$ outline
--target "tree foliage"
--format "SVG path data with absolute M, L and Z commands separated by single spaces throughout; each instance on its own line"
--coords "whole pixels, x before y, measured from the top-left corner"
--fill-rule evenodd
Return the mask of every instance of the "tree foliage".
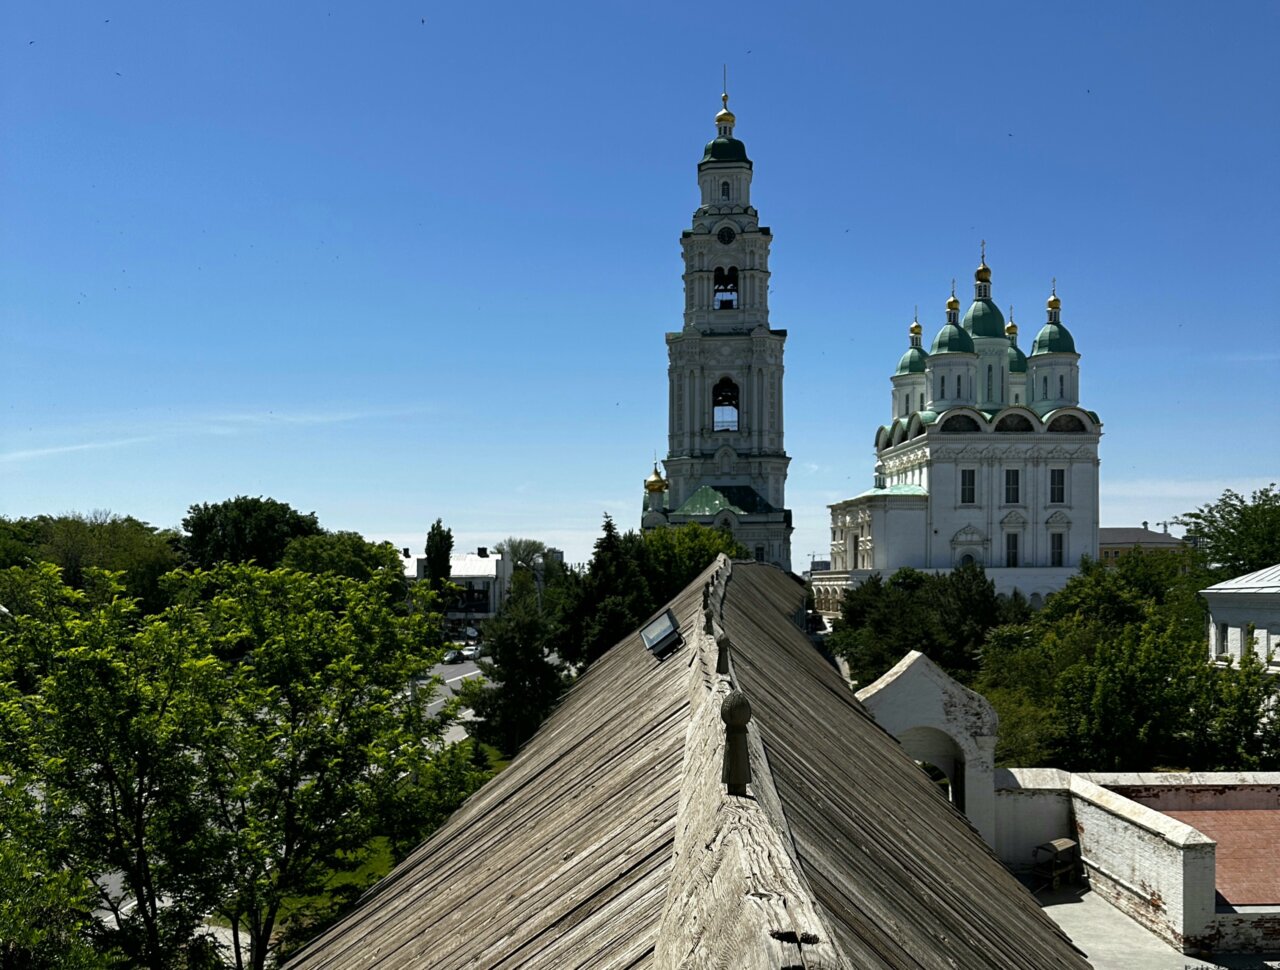
M 1252 655 L 1227 669 L 1209 665 L 1205 633 L 1206 607 L 1198 592 L 1211 578 L 1193 551 L 1134 551 L 1110 565 L 1090 561 L 1027 622 L 994 629 L 983 646 L 981 670 L 974 686 L 989 698 L 1000 716 L 1001 732 L 997 757 L 1004 764 L 1049 764 L 1071 770 L 1150 770 L 1162 766 L 1193 770 L 1261 770 L 1280 766 L 1280 740 L 1274 720 L 1265 716 L 1277 689 L 1262 660 Z
M 533 568 L 538 557 L 546 552 L 547 547 L 541 540 L 511 536 L 494 546 L 495 551 L 499 553 L 515 568 Z
M 182 544 L 188 561 L 201 568 L 211 568 L 221 562 L 241 563 L 252 561 L 266 569 L 279 565 L 289 543 L 298 537 L 318 535 L 322 531 L 314 513 L 300 513 L 287 504 L 270 498 L 238 496 L 218 503 L 192 504 L 182 523 L 185 534 Z
M 282 567 L 314 574 L 331 574 L 361 581 L 379 577 L 388 581 L 391 588 L 402 597 L 406 589 L 399 551 L 388 543 L 372 543 L 353 531 L 338 531 L 298 537 L 287 545 L 281 560 Z
M 38 807 L 26 806 L 28 840 L 69 873 L 62 910 L 74 918 L 77 880 L 92 881 L 94 902 L 112 912 L 119 929 L 109 935 L 133 967 L 193 970 L 213 957 L 200 928 L 206 913 L 216 911 L 240 930 L 247 946 L 234 954 L 238 966 L 264 967 L 290 898 L 343 899 L 327 891 L 336 871 L 357 869 L 376 835 L 402 853 L 441 820 L 485 777 L 464 753 L 438 748 L 452 708 L 426 716 L 434 684 L 428 673 L 442 647 L 442 621 L 432 592 L 420 586 L 407 612 L 390 601 L 383 582 L 227 563 L 212 570 L 178 571 L 163 580 L 170 607 L 145 617 L 120 588 L 118 576 L 88 570 L 83 591 L 67 587 L 52 564 L 0 573 L 0 588 L 15 615 L 0 628 L 0 789 L 10 804 L 22 792 L 39 792 Z M 0 896 L 0 918 L 16 904 Z
M 961 682 L 970 682 L 980 666 L 983 643 L 989 632 L 1000 624 L 1025 619 L 1028 610 L 1021 598 L 999 596 L 979 565 L 966 565 L 944 575 L 928 574 L 904 567 L 885 581 L 878 573 L 845 594 L 841 614 L 828 641 L 829 650 L 847 660 L 851 678 L 861 686 L 876 680 L 911 650 L 920 651 Z
M 1280 563 L 1280 491 L 1274 483 L 1253 492 L 1249 499 L 1229 489 L 1216 501 L 1180 517 L 1177 521 L 1187 527 L 1187 535 L 1196 538 L 1198 548 L 1209 564 L 1220 568 L 1225 578 L 1239 576 Z
M 449 579 L 451 571 L 450 562 L 454 543 L 451 529 L 445 528 L 441 519 L 437 518 L 428 531 L 425 547 L 425 578 L 430 588 L 440 590 Z
M 130 516 L 122 516 L 101 509 L 87 514 L 73 513 L 56 516 L 45 515 L 12 521 L 0 520 L 0 568 L 40 561 L 53 563 L 61 568 L 64 581 L 76 588 L 83 587 L 88 569 L 122 571 L 126 593 L 140 600 L 145 611 L 158 611 L 163 605 L 159 577 L 180 564 L 179 535 L 171 530 L 161 530 Z

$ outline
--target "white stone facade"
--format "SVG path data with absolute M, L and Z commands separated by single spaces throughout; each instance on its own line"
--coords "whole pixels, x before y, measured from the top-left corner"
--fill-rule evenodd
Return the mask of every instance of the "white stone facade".
M 991 298 L 990 271 L 984 262 L 975 275 L 975 300 L 962 321 L 954 294 L 947 303 L 947 319 L 930 352 L 923 351 L 918 322 L 911 326 L 911 344 L 892 379 L 892 420 L 875 434 L 877 461 L 874 488 L 831 506 L 831 569 L 811 577 L 820 611 L 837 614 L 843 590 L 877 572 L 887 576 L 901 567 L 944 572 L 969 562 L 983 566 L 1001 593 L 1016 590 L 1036 602 L 1066 583 L 1084 556 L 1098 556 L 1098 446 L 1102 425 L 1097 415 L 1080 407 L 1078 361 L 1073 340 L 1062 323 L 1056 291 L 1048 300 L 1047 319 L 1029 358 L 1017 346 L 1017 325 L 1007 323 Z
M 1241 656 L 1251 652 L 1274 667 L 1280 667 L 1280 563 L 1202 590 L 1209 608 L 1209 643 L 1210 657 L 1220 663 L 1239 663 Z
M 768 308 L 770 229 L 762 225 L 750 199 L 752 165 L 741 142 L 733 137 L 734 117 L 726 107 L 716 116 L 717 132 L 698 167 L 701 203 L 682 239 L 685 299 L 684 328 L 666 335 L 669 361 L 668 454 L 663 463 L 667 479 L 650 479 L 643 528 L 694 521 L 728 528 L 757 558 L 790 569 L 791 513 L 785 507 L 785 483 L 790 460 L 784 451 L 783 356 L 786 331 L 770 328 Z

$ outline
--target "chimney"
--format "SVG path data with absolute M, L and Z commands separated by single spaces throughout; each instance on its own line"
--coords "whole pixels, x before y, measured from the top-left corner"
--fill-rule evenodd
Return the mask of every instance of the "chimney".
M 1142 528 L 1143 526 L 1144 531 L 1149 531 L 1148 525 L 1148 521 L 1144 520 L 1142 523 Z
M 410 547 L 403 547 L 402 554 L 403 558 L 410 558 Z
M 477 554 L 479 557 L 486 558 L 488 557 L 488 551 L 487 547 L 478 547 Z

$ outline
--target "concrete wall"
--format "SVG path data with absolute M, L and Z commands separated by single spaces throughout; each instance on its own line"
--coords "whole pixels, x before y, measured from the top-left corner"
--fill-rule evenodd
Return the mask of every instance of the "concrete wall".
M 1084 776 L 1046 769 L 1001 771 L 997 777 L 999 817 L 1009 817 L 1012 827 L 999 835 L 999 856 L 1010 865 L 1028 865 L 1033 846 L 1053 838 L 1070 837 L 1079 843 L 1086 875 L 1092 889 L 1129 916 L 1177 947 L 1194 953 L 1215 933 L 1215 843 L 1191 827 L 1094 783 Z M 1025 806 L 1032 813 L 1025 821 L 1011 822 Z M 1063 824 L 1065 802 L 1067 831 L 1053 832 L 1054 824 Z
M 995 773 L 996 795 L 996 843 L 994 847 L 1000 860 L 1014 872 L 1029 871 L 1034 862 L 1033 853 L 1036 847 L 1057 838 L 1073 838 L 1068 773 L 1053 769 L 997 769 Z

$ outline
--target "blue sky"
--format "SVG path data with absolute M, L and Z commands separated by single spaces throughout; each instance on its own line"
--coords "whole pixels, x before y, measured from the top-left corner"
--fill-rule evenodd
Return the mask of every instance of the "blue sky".
M 786 402 L 796 568 L 827 547 L 827 505 L 870 485 L 874 429 L 889 417 L 890 381 L 915 305 L 931 341 L 953 276 L 965 301 L 983 237 L 999 304 L 1012 305 L 1028 350 L 1053 276 L 1081 356 L 1082 401 L 1102 416 L 1102 524 L 1154 523 L 1215 499 L 1227 486 L 1246 492 L 1279 477 L 1275 392 L 1280 366 L 1280 75 L 1278 3 L 892 4 L 269 4 L 67 3 L 5 3 L 0 18 L 0 515 L 108 509 L 175 526 L 191 503 L 262 493 L 318 514 L 323 524 L 421 548 L 429 522 L 442 516 L 462 549 L 516 534 L 542 538 L 585 560 L 605 512 L 635 527 L 653 451 L 666 451 L 666 332 L 681 326 L 680 236 L 697 204 L 696 163 L 714 130 L 722 62 L 729 63 L 731 103 L 755 166 L 753 200 L 773 232 L 772 325 L 788 328 Z

